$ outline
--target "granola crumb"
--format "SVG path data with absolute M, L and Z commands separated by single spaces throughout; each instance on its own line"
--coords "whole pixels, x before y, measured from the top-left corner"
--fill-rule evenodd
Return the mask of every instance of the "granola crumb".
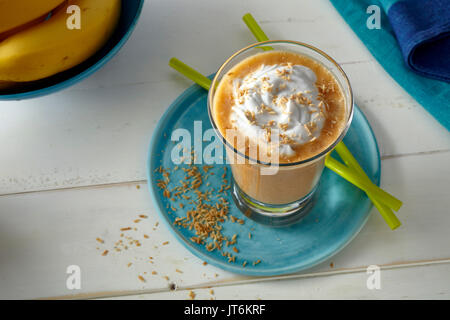
M 102 256 L 106 256 L 107 255 L 109 251 L 108 250 L 104 250 L 104 253 L 103 251 Z
M 184 172 L 184 179 L 179 180 L 175 185 L 169 187 L 170 179 L 170 171 L 161 167 L 158 172 L 162 174 L 162 179 L 158 181 L 158 186 L 162 191 L 164 195 L 172 201 L 176 198 L 180 199 L 189 200 L 188 203 L 179 204 L 173 203 L 168 204 L 167 208 L 173 212 L 176 211 L 175 206 L 185 210 L 185 216 L 179 216 L 174 219 L 173 225 L 194 231 L 194 234 L 189 240 L 199 245 L 203 245 L 209 251 L 217 250 L 221 253 L 224 244 L 229 245 L 236 245 L 236 235 L 234 235 L 231 241 L 222 232 L 222 223 L 228 220 L 241 224 L 246 222 L 229 214 L 229 202 L 223 197 L 218 197 L 214 195 L 218 192 L 211 188 L 200 192 L 199 187 L 206 184 L 208 186 L 206 179 L 214 174 L 212 166 L 197 166 L 192 164 L 196 161 L 192 161 L 188 166 L 179 168 Z M 225 193 L 232 187 L 226 178 L 226 167 L 224 167 L 224 171 L 222 175 L 222 185 L 218 193 Z M 231 256 L 227 256 L 229 262 L 235 262 L 236 257 Z M 234 252 L 240 252 L 236 246 Z M 191 157 L 195 159 L 195 154 L 192 153 Z
M 138 277 L 140 281 L 145 283 L 146 281 L 144 277 L 140 275 Z
M 188 295 L 191 300 L 194 300 L 196 296 L 196 295 L 193 291 L 189 291 Z
M 104 243 L 104 240 L 100 238 L 96 238 L 96 241 L 102 244 Z

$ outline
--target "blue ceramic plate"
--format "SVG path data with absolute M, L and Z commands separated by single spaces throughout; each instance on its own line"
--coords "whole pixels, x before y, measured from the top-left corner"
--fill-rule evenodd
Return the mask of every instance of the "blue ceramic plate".
M 185 208 L 181 210 L 178 203 L 172 204 L 170 200 L 163 196 L 162 191 L 157 185 L 157 180 L 162 179 L 161 173 L 156 171 L 160 165 L 171 172 L 171 181 L 179 181 L 183 176 L 182 169 L 174 170 L 175 165 L 171 159 L 171 151 L 178 142 L 171 141 L 172 131 L 178 128 L 187 129 L 194 138 L 194 121 L 202 121 L 202 132 L 211 128 L 207 112 L 207 92 L 195 84 L 177 98 L 164 114 L 154 132 L 150 145 L 147 170 L 150 193 L 160 216 L 168 228 L 184 246 L 201 259 L 224 270 L 247 275 L 262 276 L 288 274 L 309 268 L 331 257 L 347 245 L 358 233 L 367 221 L 372 205 L 364 193 L 326 168 L 321 178 L 318 190 L 318 198 L 314 207 L 304 219 L 292 226 L 281 228 L 273 228 L 259 224 L 245 217 L 235 206 L 229 191 L 225 194 L 219 194 L 226 198 L 230 205 L 230 214 L 245 221 L 243 225 L 229 221 L 223 223 L 223 235 L 230 237 L 237 233 L 237 246 L 239 253 L 232 252 L 231 248 L 224 248 L 236 256 L 235 263 L 229 263 L 227 258 L 216 250 L 209 252 L 204 245 L 197 245 L 189 239 L 195 235 L 192 231 L 173 225 L 175 217 L 184 217 L 188 208 L 193 206 L 184 201 Z M 380 155 L 374 135 L 367 120 L 359 109 L 355 107 L 354 119 L 344 141 L 371 179 L 378 184 L 380 179 Z M 215 165 L 212 170 L 215 174 L 208 177 L 207 182 L 218 191 L 222 183 L 223 165 Z M 205 181 L 199 190 L 206 190 Z M 168 209 L 172 205 L 178 209 L 175 211 Z M 252 265 L 256 260 L 261 260 L 260 264 Z M 243 267 L 243 261 L 247 261 L 247 265 Z M 230 170 L 227 170 L 230 182 Z M 210 143 L 206 142 L 203 147 Z
M 120 19 L 117 28 L 105 46 L 94 55 L 84 62 L 79 65 L 68 70 L 47 78 L 28 83 L 20 88 L 13 91 L 4 92 L 0 91 L 0 100 L 19 100 L 33 98 L 50 94 L 69 87 L 86 78 L 98 70 L 108 62 L 122 47 L 128 39 L 135 27 L 141 13 L 144 0 L 122 0 L 122 6 Z

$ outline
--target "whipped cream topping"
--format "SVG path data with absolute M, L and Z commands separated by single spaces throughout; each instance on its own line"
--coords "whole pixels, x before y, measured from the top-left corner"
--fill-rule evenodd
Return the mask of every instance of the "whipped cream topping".
M 289 157 L 295 154 L 293 146 L 307 143 L 319 137 L 325 121 L 325 117 L 323 109 L 323 102 L 319 100 L 319 92 L 315 84 L 317 79 L 315 73 L 308 67 L 288 64 L 279 65 L 264 65 L 259 69 L 247 75 L 242 79 L 235 79 L 233 83 L 234 106 L 230 115 L 230 120 L 234 127 L 250 139 L 260 144 L 264 141 L 266 145 L 271 142 L 271 137 L 274 133 L 279 135 L 278 151 L 280 155 Z

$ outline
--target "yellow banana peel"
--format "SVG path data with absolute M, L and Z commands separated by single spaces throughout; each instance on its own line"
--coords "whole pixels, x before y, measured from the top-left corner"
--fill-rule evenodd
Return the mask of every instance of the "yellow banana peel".
M 0 43 L 0 81 L 7 82 L 23 82 L 32 81 L 48 77 L 71 68 L 81 63 L 97 52 L 108 40 L 116 28 L 120 16 L 121 6 L 121 0 L 68 0 L 66 4 L 57 8 L 49 19 L 12 35 Z M 78 6 L 80 15 L 80 29 L 70 29 L 67 24 L 73 13 L 67 10 L 72 5 Z
M 63 0 L 0 0 L 0 34 L 20 26 L 47 14 L 65 1 Z

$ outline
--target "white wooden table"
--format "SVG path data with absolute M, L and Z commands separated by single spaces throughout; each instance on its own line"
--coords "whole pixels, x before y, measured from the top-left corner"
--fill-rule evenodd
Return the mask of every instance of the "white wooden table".
M 130 40 L 117 56 L 98 72 L 80 84 L 51 96 L 18 102 L 0 102 L 0 298 L 46 298 L 51 297 L 169 299 L 187 299 L 191 289 L 199 299 L 406 298 L 450 299 L 450 134 L 387 75 L 327 0 L 285 0 L 275 3 L 267 1 L 154 0 L 146 2 L 141 19 Z M 270 38 L 299 40 L 319 47 L 335 58 L 349 75 L 358 104 L 369 120 L 375 132 L 382 154 L 382 187 L 405 201 L 398 215 L 404 225 L 392 232 L 375 209 L 365 227 L 349 246 L 330 260 L 302 273 L 277 277 L 254 278 L 235 275 L 203 263 L 184 248 L 163 225 L 157 225 L 158 217 L 147 190 L 145 174 L 147 150 L 154 127 L 164 111 L 191 83 L 168 67 L 169 58 L 176 56 L 206 74 L 212 73 L 231 53 L 255 41 L 240 19 L 248 11 L 254 15 Z M 148 233 L 149 239 L 141 240 L 143 246 L 102 256 L 102 252 L 120 238 L 120 227 L 137 226 L 136 239 Z M 81 290 L 69 290 L 66 286 L 68 265 L 78 265 L 81 270 Z M 378 265 L 381 269 L 381 289 L 369 290 L 366 285 L 368 265 Z M 148 219 L 132 224 L 139 214 L 148 215 Z M 102 245 L 96 241 L 97 236 L 106 241 Z M 141 282 L 137 275 L 143 275 L 147 282 Z

